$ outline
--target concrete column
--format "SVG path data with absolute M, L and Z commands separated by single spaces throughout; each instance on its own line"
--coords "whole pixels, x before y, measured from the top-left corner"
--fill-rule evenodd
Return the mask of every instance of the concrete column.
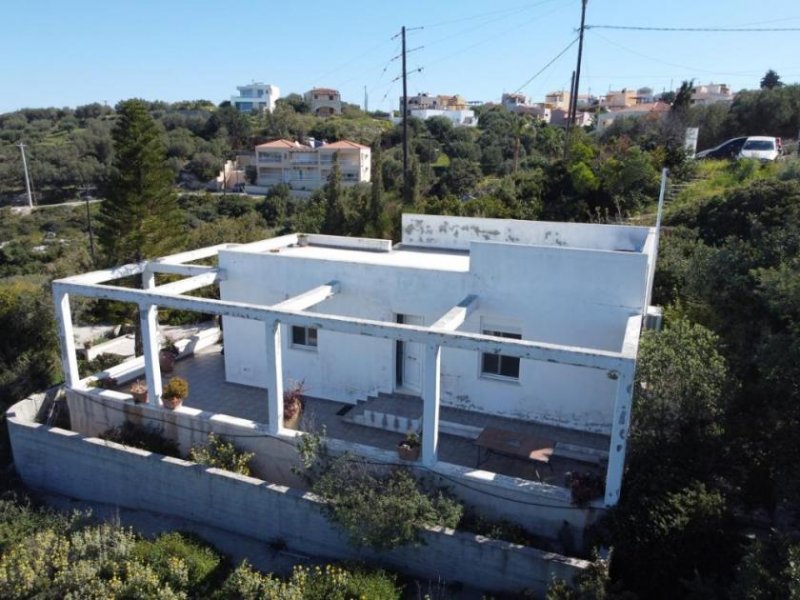
M 158 337 L 157 317 L 158 311 L 157 306 L 142 304 L 139 308 L 140 326 L 143 344 L 143 355 L 145 367 L 145 373 L 148 389 L 148 403 L 153 406 L 161 406 L 162 384 L 159 357 L 160 347 Z
M 59 339 L 60 343 L 62 367 L 67 388 L 75 386 L 80 379 L 79 371 L 77 362 L 69 294 L 60 291 L 54 286 L 53 292 Z
M 283 428 L 283 390 L 281 325 L 278 320 L 265 322 L 266 346 L 266 366 L 269 412 L 269 432 L 277 435 Z
M 149 262 L 144 268 L 141 275 L 142 281 L 142 288 L 146 290 L 154 289 L 156 286 L 156 279 L 155 272 L 149 268 Z M 157 339 L 161 344 L 160 330 L 158 326 L 157 315 L 156 316 L 156 327 Z
M 622 370 L 609 372 L 609 377 L 617 377 L 617 385 L 613 411 L 613 417 L 606 479 L 605 502 L 606 507 L 614 506 L 619 501 L 630 425 L 635 366 L 634 362 L 630 361 Z
M 438 459 L 440 392 L 441 349 L 439 345 L 430 344 L 426 346 L 424 375 L 423 398 L 423 424 L 422 447 L 422 461 L 425 466 L 434 466 Z

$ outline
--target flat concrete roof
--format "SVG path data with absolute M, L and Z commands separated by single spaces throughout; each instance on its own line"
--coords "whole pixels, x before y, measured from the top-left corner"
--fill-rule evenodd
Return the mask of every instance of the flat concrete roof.
M 469 251 L 446 251 L 427 249 L 396 247 L 389 252 L 380 252 L 314 244 L 306 246 L 287 246 L 280 249 L 280 255 L 307 259 L 324 260 L 424 269 L 461 272 L 468 272 L 470 265 Z

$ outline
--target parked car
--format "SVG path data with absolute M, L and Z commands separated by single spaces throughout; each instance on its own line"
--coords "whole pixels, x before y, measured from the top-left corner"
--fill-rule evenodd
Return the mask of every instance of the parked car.
M 749 158 L 764 161 L 775 161 L 780 155 L 780 148 L 777 137 L 758 136 L 747 138 L 737 158 Z
M 716 147 L 698 152 L 695 157 L 699 159 L 727 159 L 750 158 L 765 161 L 775 161 L 781 153 L 781 142 L 779 138 L 764 136 L 750 136 L 733 138 L 724 142 Z
M 717 159 L 732 159 L 737 157 L 748 138 L 746 137 L 738 137 L 726 141 L 716 147 L 698 152 L 695 156 L 698 159 L 714 158 Z

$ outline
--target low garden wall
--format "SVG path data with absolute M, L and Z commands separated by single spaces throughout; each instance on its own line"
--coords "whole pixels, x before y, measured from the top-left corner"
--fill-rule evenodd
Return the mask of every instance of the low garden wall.
M 553 578 L 570 580 L 589 565 L 585 561 L 443 528 L 432 528 L 424 533 L 425 545 L 417 547 L 402 547 L 383 553 L 352 547 L 339 529 L 328 521 L 321 509 L 321 501 L 311 493 L 127 447 L 77 433 L 35 423 L 33 419 L 38 408 L 36 399 L 27 399 L 13 406 L 7 413 L 9 430 L 15 465 L 23 481 L 32 488 L 86 500 L 178 516 L 267 542 L 281 541 L 293 550 L 327 558 L 365 560 L 422 578 L 457 581 L 480 589 L 515 592 L 527 587 L 542 595 Z
M 185 406 L 173 411 L 149 405 L 134 404 L 128 394 L 95 388 L 82 391 L 70 390 L 66 392 L 73 430 L 89 436 L 97 436 L 108 429 L 122 424 L 126 419 L 142 425 L 149 424 L 161 429 L 164 436 L 177 441 L 182 455 L 187 455 L 191 447 L 206 444 L 208 433 L 212 432 L 227 439 L 243 450 L 254 453 L 252 469 L 267 481 L 294 487 L 304 487 L 304 483 L 292 470 L 299 465 L 294 432 L 283 435 L 270 435 L 265 424 L 221 414 L 215 414 Z M 584 530 L 596 517 L 602 509 L 577 507 L 572 504 L 570 492 L 566 489 L 443 462 L 439 462 L 431 469 L 407 463 L 402 464 L 451 491 L 465 503 L 490 519 L 503 519 L 517 523 L 533 533 L 552 540 L 563 539 L 567 531 L 575 548 L 581 548 Z M 349 451 L 375 463 L 397 464 L 396 452 L 329 438 L 328 447 L 335 454 Z

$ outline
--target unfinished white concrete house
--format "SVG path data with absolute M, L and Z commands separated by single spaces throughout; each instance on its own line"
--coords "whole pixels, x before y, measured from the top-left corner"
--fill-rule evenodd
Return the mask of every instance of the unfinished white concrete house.
M 602 508 L 618 502 L 625 455 L 638 341 L 648 309 L 657 248 L 655 228 L 523 221 L 403 214 L 401 242 L 309 234 L 293 234 L 249 244 L 225 245 L 58 280 L 54 286 L 72 428 L 89 436 L 129 416 L 157 422 L 185 448 L 211 431 L 232 437 L 241 447 L 257 453 L 256 464 L 276 482 L 292 485 L 293 443 L 303 433 L 283 426 L 283 397 L 291 382 L 305 382 L 307 429 L 325 426 L 333 452 L 351 451 L 388 464 L 399 463 L 394 447 L 410 429 L 421 434 L 421 458 L 406 465 L 445 483 L 467 502 L 553 538 L 566 522 L 581 530 Z M 92 388 L 78 376 L 69 299 L 71 295 L 120 300 L 140 305 L 145 356 L 109 371 L 120 384 L 118 391 Z M 172 412 L 161 406 L 162 378 L 159 366 L 158 306 L 223 316 L 224 353 L 211 337 L 183 343 L 194 353 L 176 366 L 192 388 L 184 406 Z M 563 474 L 590 469 L 604 477 L 604 494 L 585 507 L 575 506 Z M 149 391 L 149 405 L 134 405 L 123 384 L 144 373 Z M 192 290 L 218 284 L 219 300 L 186 295 Z M 112 280 L 141 273 L 142 289 L 116 286 Z M 183 280 L 157 284 L 156 274 L 184 275 Z M 215 267 L 195 263 L 216 256 Z

